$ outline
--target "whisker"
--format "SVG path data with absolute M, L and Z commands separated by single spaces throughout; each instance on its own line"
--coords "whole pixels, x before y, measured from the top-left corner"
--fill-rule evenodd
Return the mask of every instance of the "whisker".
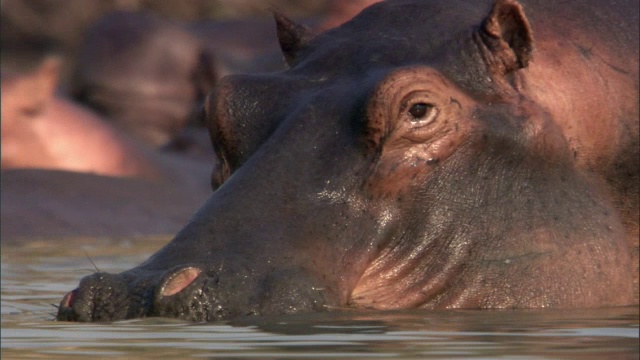
M 56 308 L 57 309 L 59 309 L 59 305 L 53 304 L 49 304 L 52 306 Z
M 323 305 L 323 307 L 329 309 L 346 310 L 352 310 L 356 309 L 355 307 L 351 306 L 339 306 L 327 305 Z
M 93 261 L 89 255 L 88 254 L 86 250 L 84 251 L 85 255 L 90 262 L 96 270 L 97 272 L 101 272 L 101 271 Z

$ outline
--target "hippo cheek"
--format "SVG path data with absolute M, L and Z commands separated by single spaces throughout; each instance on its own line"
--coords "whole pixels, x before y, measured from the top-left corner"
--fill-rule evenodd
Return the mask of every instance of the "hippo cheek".
M 318 280 L 307 271 L 297 268 L 286 268 L 268 275 L 262 282 L 261 286 L 260 307 L 261 314 L 290 314 L 298 312 L 311 311 L 319 312 L 327 309 L 327 303 L 339 303 L 335 299 L 337 292 L 326 286 L 319 285 Z

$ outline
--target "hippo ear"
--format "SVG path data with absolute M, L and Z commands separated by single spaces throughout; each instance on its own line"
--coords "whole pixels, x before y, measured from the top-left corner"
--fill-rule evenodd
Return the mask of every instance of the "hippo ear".
M 482 24 L 480 34 L 485 45 L 488 49 L 491 55 L 489 62 L 490 66 L 496 67 L 498 71 L 504 74 L 526 67 L 530 59 L 533 48 L 533 39 L 530 27 L 521 5 L 516 0 L 496 0 L 490 13 Z
M 193 80 L 195 83 L 196 96 L 198 101 L 203 101 L 208 94 L 215 86 L 219 79 L 218 62 L 216 58 L 209 49 L 204 48 L 199 52 L 196 67 L 193 76 Z
M 297 24 L 280 13 L 273 12 L 277 28 L 277 35 L 280 46 L 286 61 L 288 65 L 291 65 L 300 51 L 304 48 L 312 37 L 311 32 L 309 29 L 301 25 Z

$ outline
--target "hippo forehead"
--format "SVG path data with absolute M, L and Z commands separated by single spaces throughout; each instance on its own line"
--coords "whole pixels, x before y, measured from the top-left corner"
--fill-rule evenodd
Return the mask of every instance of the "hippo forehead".
M 217 90 L 209 99 L 208 112 L 213 124 L 212 140 L 219 154 L 226 153 L 231 170 L 236 169 L 287 119 L 299 122 L 306 118 L 295 115 L 300 111 L 315 110 L 310 113 L 325 119 L 324 124 L 318 128 L 331 132 L 349 122 L 353 130 L 339 134 L 359 137 L 366 122 L 366 108 L 377 88 L 398 70 L 418 67 L 431 69 L 428 73 L 447 84 L 440 92 L 461 91 L 472 97 L 493 95 L 493 86 L 474 34 L 491 8 L 489 3 L 466 3 L 467 9 L 453 9 L 442 3 L 407 1 L 392 1 L 377 4 L 365 10 L 350 22 L 310 39 L 296 54 L 288 70 L 279 73 L 259 75 L 235 75 L 223 79 Z M 327 124 L 327 119 L 338 119 L 331 125 Z M 450 25 L 437 26 L 438 23 Z
M 466 2 L 460 6 L 452 7 L 443 2 L 405 1 L 388 1 L 376 4 L 366 9 L 351 21 L 337 28 L 319 35 L 310 42 L 300 53 L 293 65 L 292 72 L 299 74 L 315 74 L 322 73 L 339 77 L 367 72 L 380 67 L 399 66 L 418 63 L 441 67 L 449 72 L 454 72 L 458 65 L 450 62 L 464 62 L 469 60 L 457 53 L 459 48 L 468 47 L 467 43 L 473 30 L 479 26 L 492 6 L 488 1 Z M 479 68 L 480 63 L 473 63 Z
M 216 107 L 217 111 L 233 113 L 231 117 L 249 119 L 270 118 L 269 123 L 274 124 L 291 115 L 294 110 L 302 106 L 313 105 L 326 112 L 328 108 L 343 108 L 335 114 L 352 115 L 367 104 L 367 99 L 384 80 L 399 69 L 419 66 L 431 68 L 434 76 L 441 74 L 453 86 L 471 96 L 483 98 L 494 94 L 494 87 L 474 34 L 492 7 L 488 1 L 464 3 L 463 9 L 450 7 L 444 2 L 402 1 L 391 1 L 376 4 L 366 9 L 351 21 L 339 27 L 316 36 L 306 43 L 296 55 L 288 70 L 273 74 L 246 76 L 233 76 L 223 80 L 219 89 L 227 88 L 217 92 L 233 100 Z M 353 110 L 345 112 L 348 107 Z

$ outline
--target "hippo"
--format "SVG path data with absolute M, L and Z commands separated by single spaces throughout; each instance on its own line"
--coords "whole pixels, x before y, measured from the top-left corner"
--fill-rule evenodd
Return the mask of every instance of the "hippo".
M 202 45 L 199 39 L 187 31 L 180 23 L 146 12 L 117 11 L 106 15 L 90 28 L 79 52 L 76 68 L 71 79 L 70 92 L 75 99 L 87 105 L 111 120 L 118 126 L 142 141 L 157 148 L 167 145 L 198 113 L 198 107 L 217 79 L 217 62 L 212 53 Z
M 261 16 L 269 14 L 264 11 L 265 0 L 222 1 L 200 0 L 165 1 L 109 0 L 88 2 L 84 0 L 66 0 L 63 6 L 58 0 L 14 0 L 0 2 L 0 47 L 2 51 L 3 68 L 7 66 L 22 66 L 26 60 L 39 60 L 32 53 L 35 49 L 39 52 L 55 50 L 61 53 L 66 59 L 62 71 L 62 84 L 65 88 L 69 83 L 71 74 L 76 67 L 75 61 L 82 42 L 91 26 L 102 17 L 115 11 L 151 12 L 167 18 L 190 22 L 224 18 L 237 18 L 249 16 Z M 336 0 L 321 0 L 293 2 L 289 0 L 268 0 L 269 5 L 276 7 L 287 6 L 287 12 L 299 16 L 307 16 L 321 12 L 329 6 L 325 3 Z M 227 32 L 225 38 L 235 38 L 236 34 Z M 273 36 L 273 41 L 277 48 L 277 42 Z
M 101 272 L 87 276 L 61 300 L 57 320 L 106 321 L 152 316 L 177 318 L 200 322 L 337 309 L 460 309 L 585 308 L 638 304 L 638 203 L 639 199 L 638 88 L 638 6 L 632 1 L 544 1 L 538 0 L 450 1 L 395 0 L 373 4 L 343 26 L 315 35 L 283 16 L 276 15 L 278 39 L 289 67 L 286 71 L 256 75 L 235 75 L 224 78 L 206 100 L 205 113 L 212 142 L 223 164 L 211 176 L 216 190 L 175 238 L 139 266 L 115 275 Z
M 2 169 L 28 168 L 51 169 L 91 173 L 108 176 L 156 179 L 160 177 L 160 171 L 154 164 L 151 153 L 111 126 L 107 121 L 91 111 L 55 93 L 58 84 L 61 59 L 55 56 L 49 56 L 36 69 L 24 74 L 2 73 Z
M 325 31 L 338 26 L 346 22 L 359 13 L 362 9 L 382 0 L 353 0 L 349 1 L 333 0 L 328 0 L 326 5 L 327 9 L 326 14 L 321 22 L 316 26 L 312 28 L 316 31 Z
M 80 49 L 76 67 L 71 80 L 71 92 L 74 98 L 115 121 L 119 125 L 142 140 L 156 147 L 175 147 L 175 142 L 189 141 L 190 146 L 198 143 L 183 133 L 191 133 L 200 126 L 197 115 L 204 99 L 221 75 L 250 72 L 271 72 L 286 69 L 275 35 L 272 20 L 267 18 L 253 18 L 218 21 L 207 20 L 192 22 L 180 22 L 145 11 L 115 11 L 102 17 L 89 29 Z M 351 2 L 346 7 L 343 1 L 328 3 L 329 11 L 317 27 L 333 27 L 372 0 L 361 2 Z M 313 19 L 306 20 L 313 23 Z
M 48 56 L 35 69 L 25 73 L 2 72 L 1 169 L 1 192 L 0 216 L 3 224 L 0 231 L 3 246 L 43 238 L 53 241 L 63 238 L 82 236 L 111 238 L 173 234 L 180 229 L 198 207 L 200 200 L 211 193 L 209 175 L 217 160 L 213 152 L 193 154 L 185 149 L 158 151 L 135 140 L 97 114 L 56 92 L 62 60 L 57 56 Z
M 133 243 L 153 243 L 153 239 L 167 239 L 181 229 L 199 205 L 199 200 L 211 193 L 208 181 L 196 181 L 194 173 L 205 179 L 210 170 L 195 162 L 181 159 L 173 169 L 190 174 L 190 176 L 180 175 L 170 179 L 152 180 L 136 177 L 120 177 L 99 175 L 93 173 L 47 169 L 24 168 L 4 169 L 0 172 L 0 193 L 2 197 L 0 204 L 0 236 L 3 249 L 7 246 L 23 246 L 41 241 L 51 244 L 67 244 L 68 239 L 90 239 L 92 243 L 104 240 L 113 241 L 122 240 Z

